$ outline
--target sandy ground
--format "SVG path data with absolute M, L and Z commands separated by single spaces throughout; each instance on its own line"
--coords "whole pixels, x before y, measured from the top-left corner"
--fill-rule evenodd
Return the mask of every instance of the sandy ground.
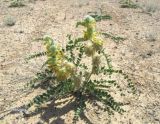
M 44 59 L 37 59 L 28 63 L 24 62 L 24 58 L 30 54 L 39 50 L 43 50 L 42 44 L 36 41 L 46 34 L 52 35 L 63 47 L 66 42 L 66 35 L 69 34 L 77 35 L 80 29 L 75 29 L 76 22 L 84 17 L 89 12 L 97 12 L 101 10 L 106 13 L 112 16 L 112 20 L 102 21 L 98 23 L 98 30 L 102 32 L 112 33 L 119 36 L 125 37 L 128 39 L 117 44 L 110 39 L 106 39 L 106 46 L 107 51 L 112 57 L 113 64 L 127 73 L 132 76 L 139 93 L 140 94 L 127 100 L 132 102 L 130 105 L 126 107 L 127 112 L 122 115 L 117 114 L 109 119 L 105 112 L 98 112 L 98 110 L 93 110 L 94 106 L 88 106 L 86 113 L 87 119 L 80 119 L 78 123 L 81 124 L 89 123 L 98 124 L 160 124 L 160 34 L 160 1 L 156 0 L 150 1 L 144 0 L 137 3 L 147 5 L 151 2 L 155 3 L 149 6 L 154 7 L 156 4 L 156 12 L 152 13 L 152 15 L 148 14 L 141 9 L 134 9 L 120 8 L 119 5 L 118 0 L 95 0 L 49 0 L 25 1 L 26 6 L 19 8 L 9 8 L 10 1 L 4 0 L 0 0 L 0 118 L 7 113 L 5 111 L 22 105 L 37 94 L 38 90 L 30 95 L 23 95 L 27 92 L 23 88 L 24 86 L 40 68 Z M 63 124 L 70 124 L 73 117 L 72 104 L 67 108 L 57 112 L 54 109 L 42 114 L 38 114 L 28 118 L 23 118 L 20 113 L 12 113 L 5 116 L 0 120 L 0 124 L 38 124 L 42 123 Z M 5 25 L 4 20 L 8 17 L 13 17 L 16 21 L 15 25 L 10 27 Z M 58 116 L 52 118 L 48 115 Z M 42 118 L 44 122 L 41 122 Z

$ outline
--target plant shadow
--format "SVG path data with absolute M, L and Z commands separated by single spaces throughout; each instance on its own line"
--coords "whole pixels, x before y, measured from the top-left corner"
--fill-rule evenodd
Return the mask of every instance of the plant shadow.
M 77 108 L 77 101 L 72 99 L 63 100 L 63 101 L 56 102 L 57 100 L 55 99 L 53 100 L 48 104 L 44 107 L 42 107 L 33 112 L 30 113 L 25 115 L 24 117 L 27 118 L 34 117 L 32 116 L 40 115 L 40 119 L 46 123 L 53 124 L 65 124 L 65 121 L 60 117 L 66 114 L 70 111 L 75 111 Z M 87 118 L 83 112 L 80 115 L 80 119 L 84 121 L 89 124 L 92 124 L 92 122 Z M 54 120 L 52 121 L 50 123 L 50 120 Z M 65 99 L 67 98 L 63 98 L 61 99 Z M 63 106 L 61 107 L 58 106 Z

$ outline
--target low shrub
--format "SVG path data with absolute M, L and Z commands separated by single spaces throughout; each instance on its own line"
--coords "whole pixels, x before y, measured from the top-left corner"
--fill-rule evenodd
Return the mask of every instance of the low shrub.
M 125 95 L 123 92 L 124 87 L 123 87 L 118 83 L 116 78 L 111 78 L 117 75 L 122 76 L 126 82 L 126 86 L 129 92 L 135 93 L 135 88 L 129 76 L 125 74 L 122 70 L 118 70 L 114 69 L 109 58 L 109 55 L 105 53 L 104 42 L 100 35 L 96 29 L 96 22 L 94 18 L 88 15 L 84 20 L 78 22 L 76 26 L 82 26 L 86 28 L 83 37 L 73 39 L 71 35 L 68 35 L 68 42 L 65 48 L 61 48 L 55 40 L 51 36 L 46 36 L 43 38 L 45 47 L 46 47 L 46 51 L 38 53 L 29 57 L 29 59 L 46 55 L 47 59 L 43 66 L 44 69 L 41 72 L 37 73 L 36 78 L 32 80 L 29 84 L 33 89 L 39 88 L 43 88 L 46 92 L 36 96 L 33 100 L 26 105 L 26 109 L 30 110 L 28 109 L 33 105 L 41 109 L 41 105 L 53 100 L 55 100 L 73 96 L 76 104 L 75 109 L 75 115 L 72 123 L 76 123 L 79 116 L 83 113 L 86 108 L 86 103 L 95 103 L 95 101 L 101 102 L 104 106 L 103 111 L 108 111 L 109 114 L 113 114 L 115 111 L 121 114 L 126 111 L 123 108 L 123 103 L 117 101 L 111 94 L 110 88 L 116 88 L 115 92 L 121 94 L 121 96 Z M 87 62 L 83 61 L 87 59 Z

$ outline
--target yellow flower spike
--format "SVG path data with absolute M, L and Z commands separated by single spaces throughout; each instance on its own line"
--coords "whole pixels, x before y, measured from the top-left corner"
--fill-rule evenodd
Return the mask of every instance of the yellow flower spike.
M 63 63 L 64 56 L 62 52 L 58 50 L 54 53 L 50 52 L 52 51 L 47 51 L 47 54 L 48 58 L 47 63 L 50 68 L 55 68 L 57 66 L 61 66 L 62 61 Z
M 50 36 L 44 36 L 43 40 L 44 38 L 44 45 L 46 46 L 47 52 L 51 55 L 55 55 L 59 57 L 63 57 L 64 55 L 64 54 L 61 49 Z
M 95 20 L 92 16 L 87 15 L 84 20 L 85 26 L 85 27 L 90 28 L 95 28 L 96 21 Z
M 81 25 L 87 28 L 87 29 L 88 30 L 84 31 L 84 40 L 91 40 L 95 32 L 96 22 L 94 18 L 90 16 L 86 16 L 84 20 L 82 22 L 78 22 L 77 24 L 78 25 L 76 26 Z
M 54 71 L 57 77 L 57 80 L 62 81 L 60 80 L 64 80 L 68 78 L 73 74 L 74 74 L 74 73 L 76 70 L 76 66 L 74 64 L 67 61 L 63 61 L 63 62 L 59 64 L 60 65 L 55 67 L 58 67 L 54 69 Z
M 95 33 L 94 29 L 92 28 L 87 28 L 87 31 L 84 32 L 84 39 L 87 40 L 91 40 L 93 37 Z
M 84 31 L 84 39 L 86 42 L 89 38 L 87 32 L 88 31 Z
M 66 67 L 67 72 L 71 73 L 69 74 L 74 74 L 75 70 L 76 72 L 76 67 L 73 63 L 69 62 L 65 62 L 64 66 Z
M 64 68 L 59 69 L 57 73 L 56 74 L 57 80 L 62 81 L 68 78 L 70 75 L 67 71 L 66 68 L 62 67 Z
M 86 30 L 84 37 L 85 36 L 84 38 L 87 40 L 91 40 L 93 37 L 95 32 L 96 22 L 94 18 L 90 16 L 87 16 L 84 21 L 85 23 L 85 27 L 87 28 L 87 32 Z
M 47 63 L 49 68 L 57 75 L 57 79 L 64 79 L 68 77 L 66 76 L 70 76 L 67 73 L 66 69 L 64 68 L 62 68 L 63 63 L 64 59 L 64 53 L 61 49 L 50 36 L 45 36 L 44 39 L 44 44 L 46 47 L 47 54 L 48 58 Z
M 95 51 L 101 50 L 103 46 L 103 40 L 100 38 L 94 37 L 92 40 L 94 48 L 97 50 Z
M 47 35 L 45 35 L 43 39 L 44 40 L 44 44 L 46 47 L 47 51 L 49 51 L 50 46 L 55 46 L 55 43 L 53 39 L 51 39 L 53 38 Z
M 80 26 L 79 25 L 83 26 L 87 28 L 95 28 L 96 24 L 96 23 L 95 19 L 91 16 L 87 15 L 84 19 L 83 21 L 79 22 L 78 21 L 76 27 Z
M 54 57 L 50 57 L 49 55 L 47 62 L 48 65 L 55 65 L 57 61 L 58 60 Z
M 90 56 L 94 55 L 95 51 L 94 47 L 93 47 L 92 43 L 88 43 L 85 47 L 84 52 L 85 50 L 85 54 L 88 56 Z
M 55 56 L 57 49 L 57 47 L 55 43 L 51 37 L 47 36 L 45 36 L 44 39 L 44 45 L 46 46 L 46 50 L 47 54 L 48 57 Z
M 49 48 L 48 46 L 48 52 L 52 53 L 50 54 L 55 54 L 57 50 L 57 46 L 53 45 L 52 44 Z
M 94 18 L 90 16 L 86 16 L 86 18 L 85 18 L 83 23 L 85 24 L 83 24 L 87 29 L 88 30 L 84 32 L 84 39 L 87 40 L 91 40 L 93 44 L 93 45 L 96 50 L 97 51 L 101 49 L 103 45 L 103 40 L 102 39 L 97 37 L 98 35 L 98 33 L 96 31 L 96 22 Z
M 62 50 L 58 49 L 56 53 L 56 58 L 59 60 L 63 60 L 65 55 L 64 56 L 64 52 Z

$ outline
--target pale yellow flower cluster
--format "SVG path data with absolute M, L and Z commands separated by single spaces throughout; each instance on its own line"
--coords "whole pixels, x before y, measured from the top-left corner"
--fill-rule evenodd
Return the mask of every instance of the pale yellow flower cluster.
M 94 18 L 90 16 L 86 16 L 84 20 L 82 22 L 78 22 L 77 24 L 78 25 L 76 26 L 81 25 L 85 27 L 86 27 L 86 31 L 84 31 L 84 41 L 87 41 L 85 47 L 85 51 L 86 55 L 90 57 L 91 55 L 92 59 L 92 64 L 93 68 L 92 69 L 92 73 L 97 73 L 97 71 L 99 67 L 101 61 L 99 60 L 101 59 L 100 55 L 96 52 L 102 49 L 103 45 L 103 41 L 99 36 L 98 32 L 96 32 L 96 22 Z
M 92 41 L 88 43 L 87 44 L 85 48 L 86 55 L 90 56 L 94 55 L 94 53 L 102 48 L 103 44 L 103 40 L 98 36 L 98 32 L 96 32 L 96 22 L 94 18 L 90 16 L 86 16 L 84 20 L 82 22 L 78 22 L 77 24 L 78 25 L 76 26 L 81 25 L 87 28 L 86 32 L 85 30 L 84 33 L 84 40 L 87 41 Z
M 48 59 L 47 63 L 49 68 L 54 72 L 57 78 L 57 80 L 61 81 L 66 79 L 68 78 L 75 72 L 76 68 L 74 64 L 70 62 L 66 61 L 64 52 L 62 50 L 55 42 L 50 36 L 45 36 L 44 39 L 44 46 L 45 44 Z

